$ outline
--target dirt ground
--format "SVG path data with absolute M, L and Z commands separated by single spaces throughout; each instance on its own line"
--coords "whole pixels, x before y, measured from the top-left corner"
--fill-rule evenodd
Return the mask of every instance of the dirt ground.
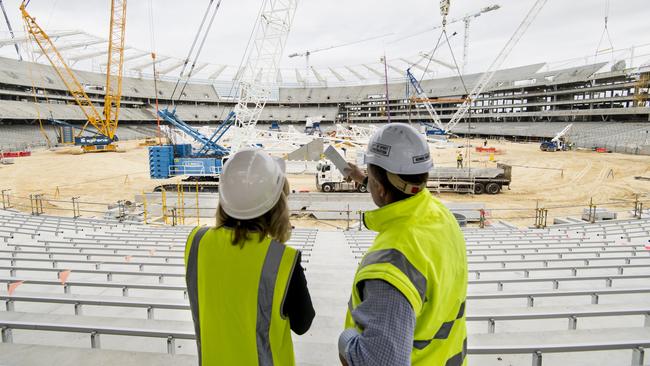
M 533 225 L 536 205 L 549 209 L 549 224 L 555 216 L 579 216 L 592 199 L 598 206 L 621 212 L 633 209 L 636 195 L 640 194 L 645 208 L 650 208 L 650 181 L 635 180 L 636 176 L 650 177 L 650 157 L 601 153 L 589 151 L 541 152 L 537 143 L 518 143 L 490 140 L 488 146 L 501 150 L 492 163 L 488 154 L 476 153 L 474 148 L 432 149 L 433 162 L 439 166 L 455 166 L 455 156 L 460 151 L 467 155 L 464 161 L 474 167 L 490 167 L 499 162 L 513 165 L 512 187 L 498 195 L 466 195 L 451 193 L 440 193 L 442 201 L 486 203 L 491 220 L 503 219 L 522 226 Z M 29 157 L 15 158 L 13 165 L 0 165 L 0 190 L 11 190 L 12 204 L 24 211 L 31 212 L 29 195 L 40 193 L 52 201 L 46 205 L 45 212 L 56 207 L 62 209 L 57 214 L 71 213 L 71 197 L 79 197 L 80 201 L 98 205 L 83 204 L 83 210 L 97 212 L 97 216 L 106 209 L 106 205 L 121 200 L 133 200 L 135 195 L 150 190 L 163 182 L 150 179 L 147 150 L 136 141 L 120 142 L 120 153 L 75 154 L 77 148 L 65 148 L 54 151 L 42 150 L 36 151 Z M 289 177 L 293 189 L 316 191 L 313 175 L 293 175 Z M 302 218 L 294 220 L 298 226 L 346 227 L 344 222 L 315 223 Z M 483 139 L 468 142 L 474 146 L 482 145 Z M 468 140 L 455 140 L 459 144 L 467 144 Z

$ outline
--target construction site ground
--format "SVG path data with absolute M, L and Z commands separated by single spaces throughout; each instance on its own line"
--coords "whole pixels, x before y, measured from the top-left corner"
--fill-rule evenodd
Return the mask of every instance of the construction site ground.
M 439 166 L 455 166 L 457 152 L 468 154 L 464 162 L 472 167 L 493 167 L 499 162 L 513 165 L 511 189 L 506 189 L 498 195 L 477 195 L 450 193 L 440 193 L 440 199 L 449 202 L 484 202 L 488 212 L 488 221 L 502 219 L 520 226 L 532 226 L 537 206 L 548 209 L 548 223 L 555 217 L 573 216 L 579 218 L 592 199 L 597 206 L 623 213 L 634 209 L 634 201 L 639 194 L 645 208 L 650 208 L 650 181 L 635 179 L 635 177 L 650 177 L 650 157 L 612 153 L 601 153 L 585 150 L 558 152 L 541 152 L 538 143 L 518 143 L 490 140 L 488 146 L 498 149 L 491 162 L 489 153 L 476 153 L 474 146 L 483 146 L 483 140 L 458 139 L 453 142 L 473 147 L 449 148 L 445 149 L 432 148 L 434 163 Z M 101 217 L 109 204 L 122 200 L 134 200 L 136 194 L 140 194 L 168 181 L 154 180 L 149 177 L 148 147 L 140 146 L 140 141 L 120 142 L 120 153 L 79 154 L 75 147 L 34 151 L 30 157 L 15 158 L 12 165 L 0 165 L 0 188 L 11 194 L 11 204 L 22 211 L 31 212 L 29 195 L 42 193 L 46 199 L 43 209 L 47 213 L 72 216 L 71 197 L 79 197 L 82 215 Z M 289 175 L 292 189 L 316 191 L 314 175 Z M 299 226 L 346 227 L 343 222 L 318 223 L 305 218 L 293 220 Z

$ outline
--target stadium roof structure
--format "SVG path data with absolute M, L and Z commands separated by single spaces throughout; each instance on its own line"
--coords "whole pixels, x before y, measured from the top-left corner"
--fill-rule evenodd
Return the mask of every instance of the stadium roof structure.
M 280 68 L 276 78 L 277 84 L 285 87 L 308 86 L 312 87 L 378 84 L 383 82 L 386 73 L 390 82 L 406 80 L 406 70 L 410 68 L 423 79 L 441 78 L 456 75 L 456 70 L 451 66 L 452 62 L 431 57 L 425 53 L 421 52 L 414 55 L 389 58 L 385 70 L 383 62 L 379 58 L 360 64 Z M 106 47 L 107 39 L 79 30 L 60 30 L 51 32 L 51 38 L 70 66 L 74 69 L 102 73 L 106 70 Z M 191 79 L 195 82 L 220 83 L 231 83 L 236 80 L 240 72 L 238 66 L 201 61 L 196 65 Z M 126 45 L 125 54 L 125 75 L 138 78 L 153 78 L 153 62 L 150 51 Z M 168 55 L 156 55 L 156 67 L 159 78 L 165 80 L 177 80 L 185 59 Z M 13 44 L 18 42 L 22 50 L 34 49 L 24 35 L 18 34 L 15 39 L 8 38 L 0 39 L 0 54 L 6 57 L 14 57 Z M 579 58 L 544 64 L 546 71 L 604 61 L 605 55 L 598 60 Z M 42 54 L 37 50 L 32 52 L 34 61 L 39 63 L 48 64 Z M 610 58 L 605 62 L 608 66 L 613 65 L 621 59 Z M 643 52 L 637 51 L 637 56 L 641 57 Z

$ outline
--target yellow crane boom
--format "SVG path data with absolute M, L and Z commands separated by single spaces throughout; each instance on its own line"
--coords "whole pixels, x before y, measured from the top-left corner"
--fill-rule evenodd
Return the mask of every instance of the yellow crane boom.
M 122 86 L 125 41 L 126 11 L 127 0 L 111 0 L 111 15 L 109 37 L 106 86 L 104 106 L 104 112 L 105 124 L 108 130 L 113 135 L 107 135 L 112 139 L 118 126 Z
M 26 0 L 22 1 L 20 8 L 21 13 L 29 34 L 42 51 L 80 108 L 87 119 L 87 123 L 83 127 L 78 137 L 90 123 L 102 135 L 114 140 L 118 125 L 122 86 L 125 41 L 126 7 L 127 0 L 111 0 L 111 12 L 106 84 L 103 117 L 92 102 L 81 84 L 67 64 L 49 36 L 38 24 L 35 19 L 26 11 Z M 96 146 L 81 146 L 86 151 L 97 151 Z M 115 146 L 109 143 L 102 150 L 115 151 Z

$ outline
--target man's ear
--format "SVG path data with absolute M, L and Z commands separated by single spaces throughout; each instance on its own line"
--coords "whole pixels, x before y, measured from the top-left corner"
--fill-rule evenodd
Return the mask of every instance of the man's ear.
M 380 197 L 383 201 L 385 204 L 388 200 L 388 198 L 387 196 L 388 192 L 386 188 L 382 185 L 384 184 L 377 183 L 379 184 L 376 184 L 376 188 L 378 197 Z

